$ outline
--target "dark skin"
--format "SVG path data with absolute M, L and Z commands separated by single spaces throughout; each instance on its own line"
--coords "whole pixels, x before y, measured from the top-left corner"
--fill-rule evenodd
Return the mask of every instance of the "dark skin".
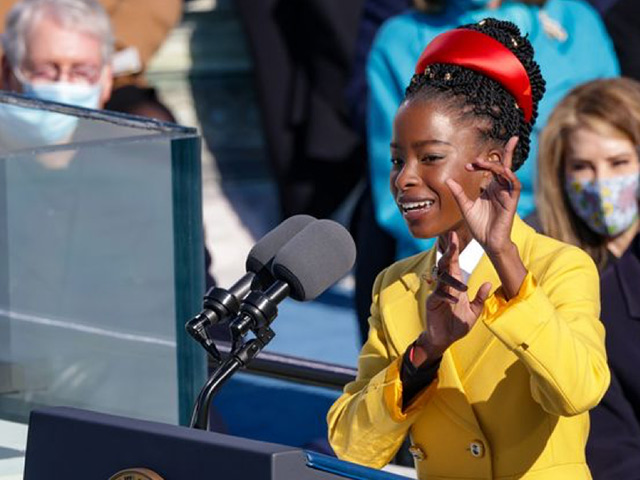
M 486 282 L 480 287 L 474 299 L 468 297 L 459 264 L 459 254 L 473 238 L 480 244 L 491 261 L 501 281 L 503 291 L 507 299 L 515 297 L 519 291 L 527 271 L 510 236 L 522 184 L 511 170 L 513 153 L 518 139 L 514 136 L 503 147 L 483 140 L 480 134 L 483 120 L 461 120 L 455 112 L 429 100 L 414 99 L 403 103 L 395 117 L 391 147 L 393 167 L 390 178 L 392 192 L 413 235 L 422 238 L 438 237 L 438 248 L 444 253 L 438 264 L 439 273 L 435 289 L 428 298 L 426 306 L 429 322 L 415 343 L 413 358 L 414 365 L 430 364 L 438 360 L 449 346 L 469 332 L 479 317 L 492 286 Z

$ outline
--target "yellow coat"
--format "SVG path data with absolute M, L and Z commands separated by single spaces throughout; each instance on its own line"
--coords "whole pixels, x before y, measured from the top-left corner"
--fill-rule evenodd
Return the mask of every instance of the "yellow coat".
M 585 479 L 590 477 L 584 453 L 589 427 L 588 411 L 598 403 L 608 387 L 609 377 L 604 344 L 604 329 L 599 319 L 599 283 L 597 270 L 589 257 L 579 249 L 538 234 L 516 217 L 511 235 L 529 272 L 517 297 L 507 302 L 502 294 L 499 278 L 488 258 L 484 255 L 468 281 L 470 299 L 485 280 L 492 282 L 493 290 L 478 321 L 467 336 L 453 344 L 444 354 L 436 380 L 416 397 L 406 410 L 402 412 L 402 385 L 398 376 L 402 355 L 425 327 L 425 301 L 433 287 L 420 278 L 430 272 L 435 260 L 435 249 L 395 263 L 379 275 L 374 286 L 369 337 L 360 354 L 357 380 L 348 384 L 328 414 L 330 443 L 340 458 L 376 468 L 382 467 L 392 459 L 406 435 L 410 433 L 419 478 L 424 479 Z

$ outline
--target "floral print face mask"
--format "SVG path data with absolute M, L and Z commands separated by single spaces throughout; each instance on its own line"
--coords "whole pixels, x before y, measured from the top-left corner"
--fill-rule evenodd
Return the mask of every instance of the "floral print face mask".
M 638 197 L 639 173 L 634 173 L 593 181 L 586 181 L 568 177 L 565 186 L 571 205 L 576 213 L 593 231 L 605 236 L 613 237 L 623 232 L 632 225 L 638 216 Z

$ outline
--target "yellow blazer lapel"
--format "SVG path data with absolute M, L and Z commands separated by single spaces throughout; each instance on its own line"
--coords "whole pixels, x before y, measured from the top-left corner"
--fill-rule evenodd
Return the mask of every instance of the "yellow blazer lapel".
M 496 339 L 479 319 L 469 333 L 463 338 L 454 343 L 444 354 L 438 374 L 438 394 L 435 399 L 442 411 L 446 413 L 453 421 L 474 434 L 477 438 L 483 438 L 483 434 L 472 407 L 464 385 L 467 375 L 476 364 L 477 359 L 483 354 Z M 492 282 L 492 294 L 500 285 L 499 278 L 487 256 L 483 255 L 468 281 L 468 294 L 471 299 L 475 298 L 478 288 L 486 281 Z
M 463 384 L 468 375 L 491 345 L 494 342 L 498 341 L 485 325 L 481 316 L 471 330 L 464 338 L 457 342 L 450 348 L 454 361 Z M 490 296 L 502 285 L 500 279 L 492 264 L 485 253 L 469 278 L 468 285 L 468 293 L 470 300 L 474 298 L 480 286 L 486 282 L 490 282 L 492 286 Z M 521 258 L 525 259 L 529 257 L 528 240 L 535 232 L 516 215 L 511 234 L 511 239 L 517 246 Z
M 384 325 L 386 326 L 389 343 L 392 350 L 392 356 L 397 358 L 403 354 L 411 343 L 416 340 L 425 327 L 424 319 L 425 317 L 426 299 L 435 285 L 427 283 L 423 276 L 429 274 L 435 262 L 436 255 L 434 247 L 410 270 L 401 277 L 401 281 L 406 290 L 390 299 L 388 294 L 382 302 L 382 312 L 385 319 Z
M 444 354 L 438 374 L 438 394 L 435 399 L 442 411 L 446 413 L 453 421 L 474 434 L 477 438 L 482 438 L 483 434 L 465 390 L 464 381 L 466 374 L 473 365 L 472 361 L 486 349 L 495 338 L 482 322 L 478 321 L 467 335 L 453 344 Z M 484 254 L 468 281 L 468 295 L 472 300 L 484 281 L 491 281 L 493 291 L 499 286 L 499 279 L 487 256 Z
M 434 248 L 424 256 L 419 263 L 402 277 L 401 281 L 405 288 L 399 296 L 396 292 L 386 292 L 385 299 L 382 309 L 392 357 L 401 356 L 409 345 L 415 340 L 426 327 L 426 301 L 428 296 L 433 290 L 435 284 L 426 282 L 425 276 L 430 276 L 432 267 L 435 263 L 436 255 Z M 482 433 L 472 409 L 469 404 L 450 348 L 443 357 L 438 374 L 438 394 L 434 400 L 438 402 L 441 409 L 456 423 L 480 437 Z
M 471 406 L 468 401 L 467 396 L 450 349 L 448 349 L 443 356 L 438 373 L 438 379 L 437 392 L 433 401 L 437 403 L 440 409 L 454 422 L 473 433 L 478 438 L 482 438 L 482 432 L 476 417 Z
M 497 339 L 484 324 L 480 317 L 468 334 L 463 338 L 453 344 L 449 349 L 457 369 L 459 375 L 463 383 L 472 369 L 477 365 L 478 361 L 490 346 Z M 486 282 L 490 282 L 492 286 L 491 291 L 491 295 L 500 287 L 501 283 L 499 278 L 488 257 L 484 254 L 480 261 L 470 276 L 468 283 L 468 295 L 471 301 L 474 299 L 480 286 Z

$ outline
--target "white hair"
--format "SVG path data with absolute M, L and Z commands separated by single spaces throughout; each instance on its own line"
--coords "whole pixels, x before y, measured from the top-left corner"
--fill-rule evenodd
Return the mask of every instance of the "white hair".
M 105 10 L 97 0 L 21 0 L 15 4 L 6 17 L 5 31 L 2 37 L 3 48 L 10 64 L 14 67 L 21 66 L 27 51 L 26 43 L 29 34 L 34 25 L 42 18 L 51 18 L 65 28 L 94 36 L 100 41 L 102 58 L 104 64 L 110 63 L 114 47 L 114 38 L 110 20 Z

